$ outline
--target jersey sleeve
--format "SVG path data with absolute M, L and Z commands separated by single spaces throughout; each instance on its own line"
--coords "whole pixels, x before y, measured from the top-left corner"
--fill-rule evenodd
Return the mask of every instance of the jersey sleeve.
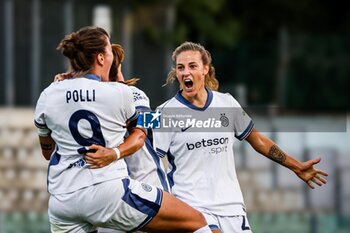
M 45 137 L 50 135 L 51 133 L 51 131 L 47 126 L 45 119 L 45 113 L 44 115 L 45 109 L 45 104 L 47 96 L 45 91 L 43 91 L 40 96 L 37 102 L 35 109 L 34 119 L 34 123 L 37 128 L 38 132 L 38 135 L 41 136 Z
M 132 90 L 126 86 L 124 87 L 126 87 L 124 91 L 125 91 L 124 100 L 123 105 L 124 103 L 124 107 L 125 115 L 126 119 L 131 122 L 137 120 L 138 116 L 138 114 L 135 108 Z
M 130 86 L 131 89 L 133 94 L 133 98 L 136 109 L 142 111 L 146 111 L 144 110 L 150 111 L 150 101 L 148 97 L 143 91 L 136 87 L 132 86 Z
M 241 141 L 247 138 L 253 129 L 254 125 L 253 121 L 250 117 L 236 100 L 230 95 L 232 99 L 233 115 L 234 129 L 235 137 Z

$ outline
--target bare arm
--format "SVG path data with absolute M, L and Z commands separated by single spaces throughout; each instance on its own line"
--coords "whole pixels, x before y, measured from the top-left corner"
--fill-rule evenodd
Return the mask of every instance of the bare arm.
M 121 153 L 121 158 L 125 157 L 134 153 L 142 147 L 147 136 L 144 130 L 139 128 L 132 128 L 129 133 L 131 134 L 125 139 L 124 143 L 120 144 L 118 147 Z
M 309 187 L 313 189 L 315 188 L 313 184 L 314 183 L 320 186 L 327 183 L 324 177 L 329 175 L 325 172 L 314 168 L 314 165 L 320 162 L 320 158 L 309 160 L 305 162 L 301 162 L 295 159 L 291 156 L 286 153 L 277 146 L 273 141 L 262 134 L 254 128 L 250 135 L 246 139 L 249 143 L 256 151 L 270 159 L 288 168 L 294 172 L 298 177 L 308 184 Z
M 44 136 L 39 136 L 39 140 L 42 152 L 42 154 L 46 160 L 50 160 L 51 155 L 53 152 L 55 148 L 55 142 L 50 136 L 42 137 Z
M 111 148 L 107 148 L 97 145 L 91 145 L 89 148 L 97 151 L 93 152 L 86 153 L 85 158 L 87 163 L 92 164 L 89 168 L 94 169 L 103 167 L 108 165 L 117 159 L 116 152 Z M 125 157 L 134 153 L 142 147 L 146 138 L 146 134 L 144 130 L 139 128 L 132 128 L 129 133 L 130 133 L 123 143 L 118 146 L 121 155 L 120 158 Z

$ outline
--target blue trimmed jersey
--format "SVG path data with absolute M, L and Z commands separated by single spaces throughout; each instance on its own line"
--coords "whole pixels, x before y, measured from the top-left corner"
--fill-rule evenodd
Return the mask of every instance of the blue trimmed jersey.
M 167 179 L 163 163 L 161 158 L 157 154 L 154 148 L 153 141 L 153 133 L 151 129 L 149 129 L 148 134 L 143 147 L 132 155 L 125 157 L 125 160 L 127 164 L 129 175 L 131 178 L 139 181 L 145 183 L 153 185 L 166 191 L 170 191 L 169 190 Z M 149 99 L 145 93 L 141 90 L 134 86 L 130 86 L 133 93 L 134 102 L 136 109 L 140 112 L 151 111 Z
M 62 194 L 72 192 L 80 189 L 89 186 L 109 180 L 121 178 L 128 176 L 126 163 L 123 159 L 115 161 L 109 165 L 99 169 L 89 169 L 83 155 L 87 147 L 94 143 L 105 147 L 112 148 L 117 146 L 122 143 L 126 132 L 126 121 L 137 119 L 137 113 L 134 104 L 132 92 L 126 85 L 118 83 L 104 83 L 95 75 L 89 74 L 84 77 L 68 79 L 63 81 L 53 83 L 42 92 L 37 102 L 35 113 L 35 124 L 38 128 L 39 136 L 46 136 L 51 135 L 56 144 L 55 150 L 51 157 L 48 170 L 48 191 L 52 194 Z
M 240 105 L 231 95 L 213 91 L 207 90 L 208 96 L 206 104 L 203 108 L 198 108 L 188 101 L 178 92 L 176 96 L 159 106 L 158 109 L 162 114 L 172 108 L 176 108 L 179 116 L 182 109 L 186 110 L 186 115 L 206 114 L 216 112 L 226 117 L 222 120 L 222 125 L 231 127 L 230 130 L 222 131 L 215 131 L 208 129 L 204 129 L 195 131 L 188 127 L 155 130 L 154 135 L 157 154 L 162 157 L 167 156 L 169 165 L 168 170 L 168 178 L 171 189 L 171 193 L 183 201 L 200 211 L 217 215 L 224 216 L 245 215 L 245 206 L 241 190 L 238 181 L 235 168 L 235 161 L 233 147 L 235 142 L 239 140 L 244 140 L 251 132 L 253 128 L 253 122 L 246 112 L 242 109 Z

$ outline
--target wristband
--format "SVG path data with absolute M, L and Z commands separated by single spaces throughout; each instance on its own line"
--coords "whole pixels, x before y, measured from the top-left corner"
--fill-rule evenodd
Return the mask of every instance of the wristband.
M 120 151 L 117 147 L 112 149 L 115 151 L 116 155 L 116 160 L 120 159 L 121 155 Z

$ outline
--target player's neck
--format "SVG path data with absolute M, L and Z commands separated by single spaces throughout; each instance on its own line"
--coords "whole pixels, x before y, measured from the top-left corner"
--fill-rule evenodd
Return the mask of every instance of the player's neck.
M 202 90 L 198 92 L 194 95 L 186 95 L 182 94 L 184 98 L 194 105 L 195 106 L 201 108 L 203 108 L 206 104 L 208 96 L 208 93 L 206 89 L 202 89 Z

